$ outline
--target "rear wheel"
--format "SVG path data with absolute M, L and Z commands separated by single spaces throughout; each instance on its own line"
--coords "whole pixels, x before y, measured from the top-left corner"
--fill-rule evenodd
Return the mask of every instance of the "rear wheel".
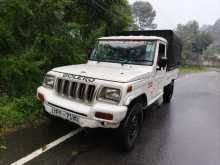
M 174 81 L 171 82 L 171 83 L 164 87 L 163 102 L 166 104 L 170 103 L 171 100 L 173 95 L 174 85 Z
M 138 103 L 136 103 L 129 107 L 128 112 L 129 112 L 127 116 L 123 122 L 120 127 L 121 138 L 122 142 L 121 142 L 123 149 L 127 151 L 131 150 L 134 146 L 137 139 L 140 133 L 141 128 L 143 119 L 143 108 L 142 104 Z

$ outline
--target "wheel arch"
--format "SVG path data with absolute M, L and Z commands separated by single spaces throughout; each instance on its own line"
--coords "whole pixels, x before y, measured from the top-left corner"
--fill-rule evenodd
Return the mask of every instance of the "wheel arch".
M 126 104 L 128 106 L 130 106 L 137 102 L 139 102 L 143 103 L 144 108 L 145 107 L 149 104 L 148 103 L 147 97 L 145 93 L 143 93 L 139 95 L 129 99 L 127 99 Z

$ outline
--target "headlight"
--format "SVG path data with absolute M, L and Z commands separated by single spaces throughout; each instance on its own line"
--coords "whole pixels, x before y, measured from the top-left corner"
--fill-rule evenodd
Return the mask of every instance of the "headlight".
M 46 75 L 44 79 L 43 84 L 44 87 L 53 88 L 54 87 L 55 77 L 55 76 L 50 75 Z
M 119 103 L 121 98 L 121 91 L 118 89 L 106 87 L 103 87 L 99 93 L 98 98 L 99 101 L 105 101 L 113 103 Z

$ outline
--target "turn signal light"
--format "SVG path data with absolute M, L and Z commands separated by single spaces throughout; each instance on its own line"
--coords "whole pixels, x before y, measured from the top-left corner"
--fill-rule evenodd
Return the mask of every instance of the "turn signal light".
M 127 89 L 127 93 L 131 92 L 133 89 L 132 85 L 129 85 Z
M 39 93 L 37 93 L 37 98 L 40 102 L 44 102 L 45 101 L 44 96 L 43 94 Z
M 95 115 L 96 118 L 99 118 L 107 120 L 113 120 L 113 115 L 111 114 L 100 112 L 96 112 Z

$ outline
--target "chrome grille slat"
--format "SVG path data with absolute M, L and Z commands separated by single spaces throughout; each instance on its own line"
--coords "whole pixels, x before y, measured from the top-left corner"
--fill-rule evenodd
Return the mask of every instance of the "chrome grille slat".
M 58 93 L 62 92 L 61 91 L 62 81 L 62 79 L 58 79 L 57 82 L 56 88 Z
M 73 83 L 71 81 L 68 89 L 68 97 L 71 97 L 71 90 Z
M 76 82 L 72 82 L 73 85 L 71 91 L 72 95 L 70 95 L 74 98 L 76 98 L 76 94 L 77 84 Z
M 63 84 L 64 84 L 63 87 L 63 94 L 67 96 L 68 96 L 69 91 L 68 91 L 70 83 L 68 80 L 65 80 Z
M 64 90 L 64 86 L 65 80 L 62 80 L 61 89 L 61 94 L 64 95 L 64 92 L 63 94 Z
M 83 100 L 84 96 L 84 95 L 86 84 L 82 83 L 81 83 L 79 87 L 78 95 L 79 99 Z
M 83 100 L 86 100 L 88 93 L 87 94 L 89 85 L 87 83 L 86 86 L 83 98 L 85 99 Z
M 73 99 L 82 101 L 90 103 L 93 101 L 95 93 L 95 89 L 96 89 L 95 85 L 94 85 L 83 83 L 72 81 L 60 78 L 56 81 L 56 91 L 58 94 L 59 95 L 68 97 Z
M 88 93 L 88 95 L 87 100 L 90 101 L 92 100 L 95 92 L 95 87 L 93 86 L 89 86 Z
M 80 83 L 77 83 L 75 94 L 75 98 L 78 99 L 79 97 L 79 91 L 78 93 L 79 89 Z

